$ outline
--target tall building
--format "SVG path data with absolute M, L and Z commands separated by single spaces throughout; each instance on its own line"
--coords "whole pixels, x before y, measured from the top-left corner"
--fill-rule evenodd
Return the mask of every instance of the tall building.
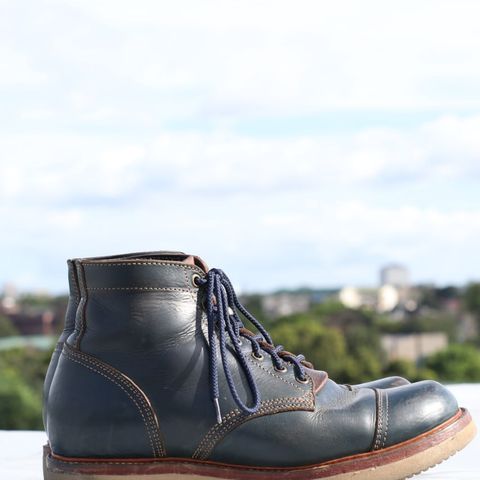
M 388 285 L 392 286 L 400 290 L 407 289 L 409 288 L 410 284 L 409 272 L 407 268 L 401 265 L 397 264 L 391 264 L 382 268 L 380 272 L 380 282 L 381 286 Z

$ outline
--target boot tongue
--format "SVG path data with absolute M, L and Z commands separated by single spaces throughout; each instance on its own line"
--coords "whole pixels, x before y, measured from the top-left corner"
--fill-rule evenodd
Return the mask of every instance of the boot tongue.
M 182 263 L 193 266 L 196 266 L 202 269 L 205 273 L 209 271 L 209 267 L 208 266 L 200 257 L 191 255 L 188 255 L 183 261 L 182 259 Z

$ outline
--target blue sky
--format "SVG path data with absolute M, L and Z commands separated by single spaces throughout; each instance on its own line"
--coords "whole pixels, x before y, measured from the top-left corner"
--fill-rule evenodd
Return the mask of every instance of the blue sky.
M 22 289 L 65 290 L 65 258 L 154 249 L 177 249 L 201 255 L 210 265 L 223 267 L 242 291 L 300 286 L 375 285 L 379 267 L 392 261 L 406 264 L 415 282 L 462 283 L 480 278 L 480 30 L 480 3 L 470 0 L 381 2 L 372 0 L 358 1 L 184 1 L 124 0 L 0 1 L 0 223 L 0 285 L 10 281 Z

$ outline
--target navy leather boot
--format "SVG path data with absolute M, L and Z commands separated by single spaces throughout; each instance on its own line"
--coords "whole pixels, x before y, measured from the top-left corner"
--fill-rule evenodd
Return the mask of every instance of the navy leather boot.
M 476 429 L 466 409 L 460 409 L 451 394 L 437 382 L 426 381 L 388 389 L 348 388 L 329 380 L 325 372 L 315 370 L 301 355 L 295 355 L 274 344 L 267 331 L 241 305 L 227 276 L 219 269 L 210 269 L 198 258 L 182 254 L 152 255 L 74 261 L 80 290 L 74 330 L 64 342 L 47 396 L 46 417 L 49 442 L 44 455 L 44 473 L 47 480 L 192 479 L 196 478 L 253 479 L 357 479 L 398 480 L 433 466 L 465 446 L 473 437 Z M 251 323 L 255 332 L 246 329 L 245 323 Z
M 51 383 L 57 367 L 59 357 L 65 341 L 74 330 L 76 310 L 80 301 L 80 293 L 78 281 L 78 275 L 75 260 L 79 261 L 80 259 L 67 260 L 68 273 L 69 295 L 65 318 L 64 327 L 53 352 L 45 377 L 43 392 L 43 422 L 46 430 L 48 426 L 47 417 L 46 419 L 48 399 Z M 391 376 L 356 385 L 348 386 L 350 388 L 390 388 L 405 385 L 410 383 L 407 379 L 397 376 Z M 171 258 L 187 257 L 183 252 L 161 251 L 156 252 L 143 252 L 100 257 L 93 257 L 85 260 L 104 260 L 133 257 L 138 258 L 147 258 L 153 255 L 165 257 L 174 256 Z

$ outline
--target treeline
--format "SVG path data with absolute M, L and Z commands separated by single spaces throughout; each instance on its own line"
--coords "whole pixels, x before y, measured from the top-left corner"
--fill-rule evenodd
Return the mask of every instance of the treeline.
M 317 305 L 308 312 L 289 316 L 270 323 L 269 330 L 276 343 L 284 345 L 291 352 L 304 354 L 315 367 L 329 372 L 331 378 L 342 383 L 359 383 L 386 375 L 403 375 L 411 380 L 432 379 L 450 382 L 480 382 L 480 352 L 478 338 L 462 344 L 456 344 L 456 319 L 447 315 L 441 315 L 437 318 L 427 317 L 418 317 L 395 323 L 371 311 L 345 309 L 341 304 L 332 303 Z M 451 342 L 448 348 L 425 359 L 418 364 L 404 360 L 388 362 L 380 344 L 381 335 L 385 333 L 416 333 L 419 332 L 446 332 Z

